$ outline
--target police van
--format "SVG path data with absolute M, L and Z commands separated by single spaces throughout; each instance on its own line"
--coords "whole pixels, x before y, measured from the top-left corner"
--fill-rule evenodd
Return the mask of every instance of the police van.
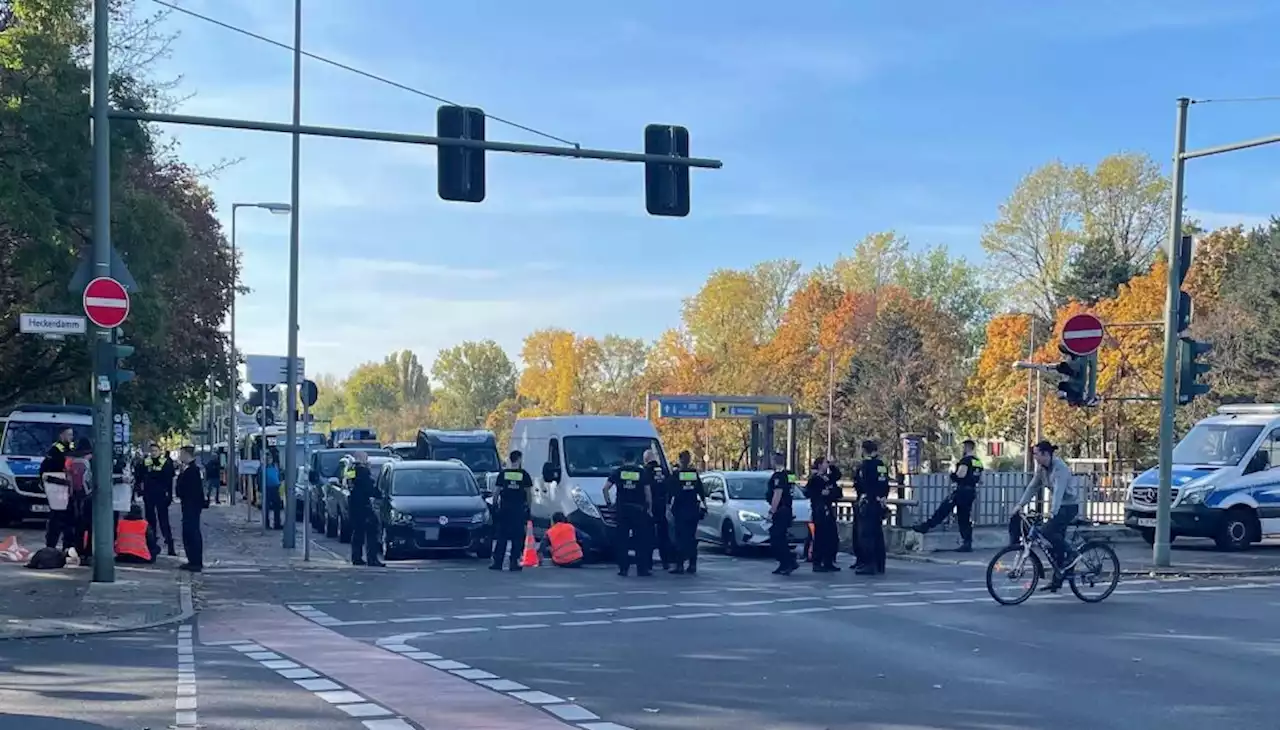
M 71 427 L 75 441 L 90 438 L 92 430 L 92 409 L 86 406 L 38 405 L 19 405 L 8 415 L 0 441 L 0 522 L 14 522 L 29 519 L 44 519 L 49 511 L 48 503 L 40 477 L 40 467 L 46 453 L 64 428 Z
M 1212 538 L 1222 550 L 1242 550 L 1266 536 L 1280 535 L 1280 404 L 1239 404 L 1219 407 L 1217 414 L 1199 421 L 1174 448 L 1172 463 L 1171 540 L 1179 536 Z M 1148 543 L 1154 542 L 1158 493 L 1158 467 L 1140 474 L 1129 487 L 1125 515 L 1125 525 L 1139 531 Z

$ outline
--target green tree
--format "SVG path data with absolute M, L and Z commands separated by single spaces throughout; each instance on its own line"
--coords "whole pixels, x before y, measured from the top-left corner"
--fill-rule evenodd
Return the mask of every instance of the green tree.
M 1063 300 L 1070 299 L 1094 305 L 1100 300 L 1115 297 L 1120 287 L 1139 273 L 1135 268 L 1131 255 L 1124 252 L 1109 240 L 1098 238 L 1089 238 L 1073 254 L 1070 265 L 1059 286 L 1058 293 Z
M 344 391 L 346 416 L 362 425 L 369 424 L 377 414 L 395 411 L 400 404 L 400 386 L 392 369 L 388 367 L 386 362 L 380 363 L 369 362 L 357 367 L 346 381 Z
M 840 285 L 847 291 L 874 295 L 884 288 L 895 283 L 902 270 L 903 261 L 907 254 L 909 244 L 907 239 L 892 231 L 868 234 L 855 246 L 851 255 L 838 258 L 833 267 L 833 272 Z
M 50 343 L 17 333 L 19 312 L 78 312 L 80 297 L 65 290 L 79 257 L 91 248 L 91 148 L 83 111 L 89 107 L 89 73 L 84 64 L 88 40 L 88 3 L 84 0 L 11 0 L 0 5 L 0 262 L 0 387 L 0 407 L 21 400 L 88 401 L 90 365 L 85 337 Z M 233 283 L 231 259 L 208 193 L 193 171 L 168 155 L 166 144 L 144 125 L 118 121 L 112 123 L 113 242 L 143 288 L 133 296 L 133 311 L 125 328 L 128 341 L 138 348 L 130 363 L 139 377 L 116 392 L 116 407 L 130 411 L 139 429 L 161 432 L 185 427 L 205 400 L 209 384 L 223 393 L 228 379 L 228 342 L 219 328 L 229 307 Z M 112 77 L 111 98 L 117 107 L 143 109 L 156 102 L 155 90 L 144 81 L 119 72 Z M 112 9 L 117 15 L 130 4 L 117 2 Z
M 433 415 L 440 424 L 448 428 L 480 428 L 487 418 L 502 402 L 515 396 L 516 369 L 504 350 L 493 340 L 478 341 L 468 341 L 440 352 L 432 366 L 431 374 L 437 384 Z
M 397 351 L 386 357 L 385 365 L 393 375 L 398 389 L 397 399 L 401 405 L 424 404 L 429 403 L 431 396 L 430 383 L 416 354 L 409 350 Z
M 971 348 L 975 351 L 982 345 L 986 324 L 994 314 L 999 303 L 999 293 L 987 283 L 985 272 L 961 257 L 952 257 L 945 246 L 938 245 L 923 251 L 903 256 L 898 262 L 894 280 L 914 297 L 930 301 L 964 328 Z
M 641 386 L 648 350 L 644 340 L 609 335 L 598 341 L 599 351 L 595 388 L 590 409 L 599 413 L 634 414 L 643 410 L 644 393 Z

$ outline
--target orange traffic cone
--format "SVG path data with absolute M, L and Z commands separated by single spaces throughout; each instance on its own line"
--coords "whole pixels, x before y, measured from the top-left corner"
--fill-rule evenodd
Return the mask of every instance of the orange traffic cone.
M 522 567 L 537 567 L 539 564 L 539 560 L 533 537 L 532 521 L 527 522 L 525 543 L 523 552 L 520 563 Z

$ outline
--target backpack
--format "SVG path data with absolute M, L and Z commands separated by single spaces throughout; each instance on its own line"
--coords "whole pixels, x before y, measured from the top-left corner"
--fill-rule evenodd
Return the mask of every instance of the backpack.
M 27 564 L 27 568 L 40 570 L 59 569 L 66 567 L 66 557 L 62 551 L 56 548 L 44 547 L 34 553 Z

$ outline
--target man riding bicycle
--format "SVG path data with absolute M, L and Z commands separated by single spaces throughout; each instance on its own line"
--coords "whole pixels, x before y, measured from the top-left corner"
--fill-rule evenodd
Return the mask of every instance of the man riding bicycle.
M 1012 538 L 1020 534 L 1020 515 L 1023 509 L 1034 500 L 1041 489 L 1048 488 L 1051 493 L 1051 504 L 1048 518 L 1039 530 L 1052 546 L 1053 550 L 1051 557 L 1055 570 L 1052 580 L 1043 590 L 1055 592 L 1061 588 L 1065 577 L 1058 567 L 1067 564 L 1066 530 L 1079 515 L 1081 496 L 1067 463 L 1055 455 L 1057 447 L 1047 441 L 1041 441 L 1033 447 L 1033 457 L 1037 466 L 1033 479 L 1027 486 L 1011 516 L 1010 534 Z

